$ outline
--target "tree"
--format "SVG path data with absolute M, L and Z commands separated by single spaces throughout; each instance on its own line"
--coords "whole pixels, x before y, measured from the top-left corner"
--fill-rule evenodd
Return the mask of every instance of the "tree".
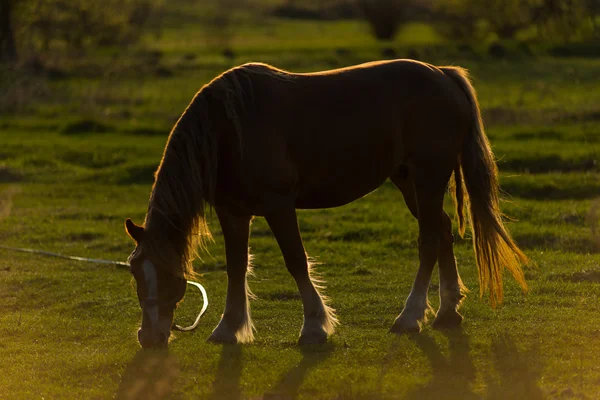
M 16 0 L 0 0 L 0 62 L 12 62 L 17 60 L 17 52 L 13 24 L 13 13 Z
M 441 18 L 436 27 L 444 35 L 454 39 L 463 40 L 477 40 L 491 33 L 495 34 L 501 39 L 514 39 L 517 33 L 532 27 L 537 27 L 538 35 L 546 39 L 567 41 L 576 38 L 583 38 L 596 28 L 596 17 L 600 11 L 600 0 L 438 0 L 436 4 L 436 10 Z
M 156 26 L 162 0 L 0 0 L 0 60 L 16 60 L 18 47 L 26 46 L 35 52 L 44 52 L 57 44 L 52 50 L 63 49 L 80 52 L 88 48 L 129 45 L 139 40 L 144 32 L 152 25 Z
M 396 34 L 405 17 L 405 13 L 408 2 L 399 0 L 358 0 L 358 6 L 369 24 L 374 35 L 379 40 L 392 40 Z

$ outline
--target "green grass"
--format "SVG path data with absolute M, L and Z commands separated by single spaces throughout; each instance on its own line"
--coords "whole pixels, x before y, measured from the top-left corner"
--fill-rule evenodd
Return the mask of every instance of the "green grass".
M 479 295 L 471 240 L 456 238 L 455 251 L 464 282 L 472 290 L 463 305 L 464 327 L 456 332 L 437 332 L 427 326 L 422 334 L 396 337 L 387 332 L 409 292 L 417 269 L 417 225 L 396 189 L 389 183 L 357 202 L 331 210 L 299 211 L 299 222 L 308 253 L 323 263 L 318 269 L 327 282 L 327 291 L 342 323 L 327 345 L 302 348 L 295 344 L 302 321 L 302 303 L 267 224 L 259 217 L 253 225 L 251 242 L 256 274 L 249 282 L 258 299 L 251 304 L 257 330 L 255 344 L 225 347 L 204 342 L 223 311 L 226 283 L 223 242 L 216 216 L 210 221 L 216 242 L 195 266 L 209 294 L 210 306 L 197 331 L 177 334 L 168 353 L 140 351 L 135 335 L 141 316 L 131 277 L 127 270 L 0 250 L 0 398 L 231 398 L 417 399 L 600 398 L 600 186 L 599 59 L 517 58 L 500 61 L 441 50 L 445 43 L 423 24 L 410 25 L 395 42 L 378 45 L 358 22 L 291 22 L 274 19 L 260 29 L 246 21 L 233 43 L 234 59 L 227 59 L 201 39 L 202 28 L 191 24 L 178 25 L 173 14 L 164 35 L 151 45 L 162 54 L 155 64 L 147 52 L 134 53 L 110 63 L 101 53 L 93 63 L 113 66 L 104 74 L 89 74 L 81 65 L 65 65 L 69 77 L 47 82 L 47 92 L 26 111 L 0 116 L 0 245 L 26 247 L 96 258 L 124 260 L 133 248 L 122 227 L 126 217 L 142 222 L 152 181 L 170 127 L 200 86 L 228 67 L 246 61 L 265 61 L 300 72 L 348 65 L 381 57 L 381 47 L 392 47 L 402 56 L 414 49 L 428 62 L 466 66 L 472 71 L 502 175 L 501 182 L 508 195 L 502 209 L 514 219 L 508 228 L 536 265 L 525 270 L 530 290 L 525 296 L 508 275 L 505 279 L 505 303 L 495 311 Z M 202 304 L 198 294 L 190 290 L 176 315 L 177 322 L 190 323 Z M 437 307 L 438 279 L 434 276 L 429 299 Z M 157 74 L 157 66 L 170 70 L 170 77 Z

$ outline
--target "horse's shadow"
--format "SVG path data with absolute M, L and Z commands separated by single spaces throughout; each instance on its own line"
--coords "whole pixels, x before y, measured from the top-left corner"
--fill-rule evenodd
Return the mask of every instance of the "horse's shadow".
M 544 394 L 538 385 L 543 368 L 540 359 L 539 347 L 537 343 L 531 347 L 520 351 L 515 341 L 509 334 L 505 333 L 495 337 L 492 341 L 492 359 L 498 376 L 496 380 L 490 376 L 486 377 L 489 399 L 504 399 L 508 398 L 536 400 L 545 398 Z
M 115 398 L 119 400 L 140 399 L 144 399 L 148 400 L 169 398 L 173 391 L 174 384 L 179 372 L 179 367 L 174 357 L 170 355 L 167 350 L 139 350 L 132 361 L 128 365 L 124 373 L 116 394 Z
M 242 345 L 234 345 L 226 344 L 222 346 L 221 354 L 212 387 L 212 391 L 209 397 L 211 399 L 237 400 L 242 398 L 242 393 L 240 385 L 242 370 Z
M 333 353 L 334 345 L 328 342 L 322 345 L 302 345 L 298 348 L 302 354 L 301 361 L 285 373 L 281 375 L 276 385 L 268 392 L 263 395 L 263 400 L 290 400 L 298 398 L 298 392 L 308 373 L 312 369 L 329 357 Z
M 470 348 L 468 336 L 464 334 L 461 330 L 444 332 L 449 341 L 449 357 L 444 356 L 433 338 L 426 333 L 410 335 L 409 337 L 423 352 L 430 363 L 433 376 L 428 383 L 415 389 L 407 394 L 406 399 L 436 399 L 440 398 L 451 399 L 480 399 L 479 395 L 475 394 L 470 388 L 476 376 L 476 371 L 470 355 Z
M 303 356 L 300 362 L 281 376 L 272 390 L 264 394 L 263 399 L 276 399 L 280 400 L 295 399 L 298 395 L 299 389 L 309 371 L 328 357 L 333 351 L 333 345 L 329 344 L 323 345 L 301 346 L 300 350 Z M 243 357 L 241 345 L 223 345 L 214 381 L 213 380 L 212 391 L 209 397 L 211 399 L 239 400 L 243 397 L 240 382 L 242 373 L 243 365 L 242 361 Z
M 461 331 L 444 331 L 449 341 L 449 357 L 444 356 L 435 341 L 426 333 L 410 336 L 411 340 L 422 350 L 430 362 L 433 376 L 428 383 L 413 390 L 405 398 L 410 399 L 479 399 L 483 397 L 470 390 L 476 376 L 476 369 L 471 359 L 469 337 Z M 485 397 L 489 399 L 525 398 L 533 400 L 543 399 L 543 394 L 538 385 L 541 369 L 537 355 L 536 347 L 525 351 L 518 350 L 515 340 L 508 334 L 504 334 L 492 339 L 491 355 L 496 375 L 489 374 L 485 377 L 487 389 Z

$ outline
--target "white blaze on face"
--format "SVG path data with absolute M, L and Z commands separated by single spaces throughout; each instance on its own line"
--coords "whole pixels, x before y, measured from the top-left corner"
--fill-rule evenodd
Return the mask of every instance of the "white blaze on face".
M 147 294 L 146 300 L 154 300 L 149 302 L 150 305 L 145 307 L 144 312 L 146 312 L 150 319 L 153 329 L 156 329 L 158 322 L 158 303 L 157 305 L 158 296 L 157 281 L 156 270 L 154 266 L 150 261 L 146 259 L 143 263 L 142 268 L 143 268 Z

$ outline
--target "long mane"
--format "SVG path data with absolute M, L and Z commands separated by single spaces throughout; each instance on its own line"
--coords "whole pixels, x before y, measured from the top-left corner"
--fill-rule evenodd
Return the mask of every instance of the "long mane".
M 189 278 L 194 275 L 192 262 L 198 255 L 198 250 L 205 251 L 212 238 L 206 218 L 214 204 L 217 181 L 219 135 L 232 134 L 236 136 L 240 155 L 242 146 L 242 131 L 241 116 L 246 113 L 254 100 L 253 75 L 264 75 L 280 80 L 293 80 L 292 75 L 265 64 L 251 63 L 230 69 L 214 79 L 198 92 L 176 123 L 170 133 L 161 162 L 155 174 L 155 180 L 151 193 L 145 223 L 144 239 L 140 251 L 159 267 L 177 276 Z M 214 114 L 222 116 L 215 120 Z
M 234 131 L 241 143 L 241 130 L 239 113 L 248 99 L 249 80 L 243 84 L 240 80 L 240 68 L 236 68 L 225 72 L 206 85 L 198 92 L 176 123 L 170 133 L 161 162 L 155 174 L 155 180 L 151 193 L 145 223 L 145 230 L 142 250 L 145 256 L 161 268 L 178 276 L 189 278 L 195 274 L 191 263 L 198 255 L 198 249 L 204 251 L 212 238 L 207 222 L 206 217 L 214 203 L 218 168 L 218 134 Z M 219 107 L 225 112 L 230 126 L 216 125 L 209 114 Z

